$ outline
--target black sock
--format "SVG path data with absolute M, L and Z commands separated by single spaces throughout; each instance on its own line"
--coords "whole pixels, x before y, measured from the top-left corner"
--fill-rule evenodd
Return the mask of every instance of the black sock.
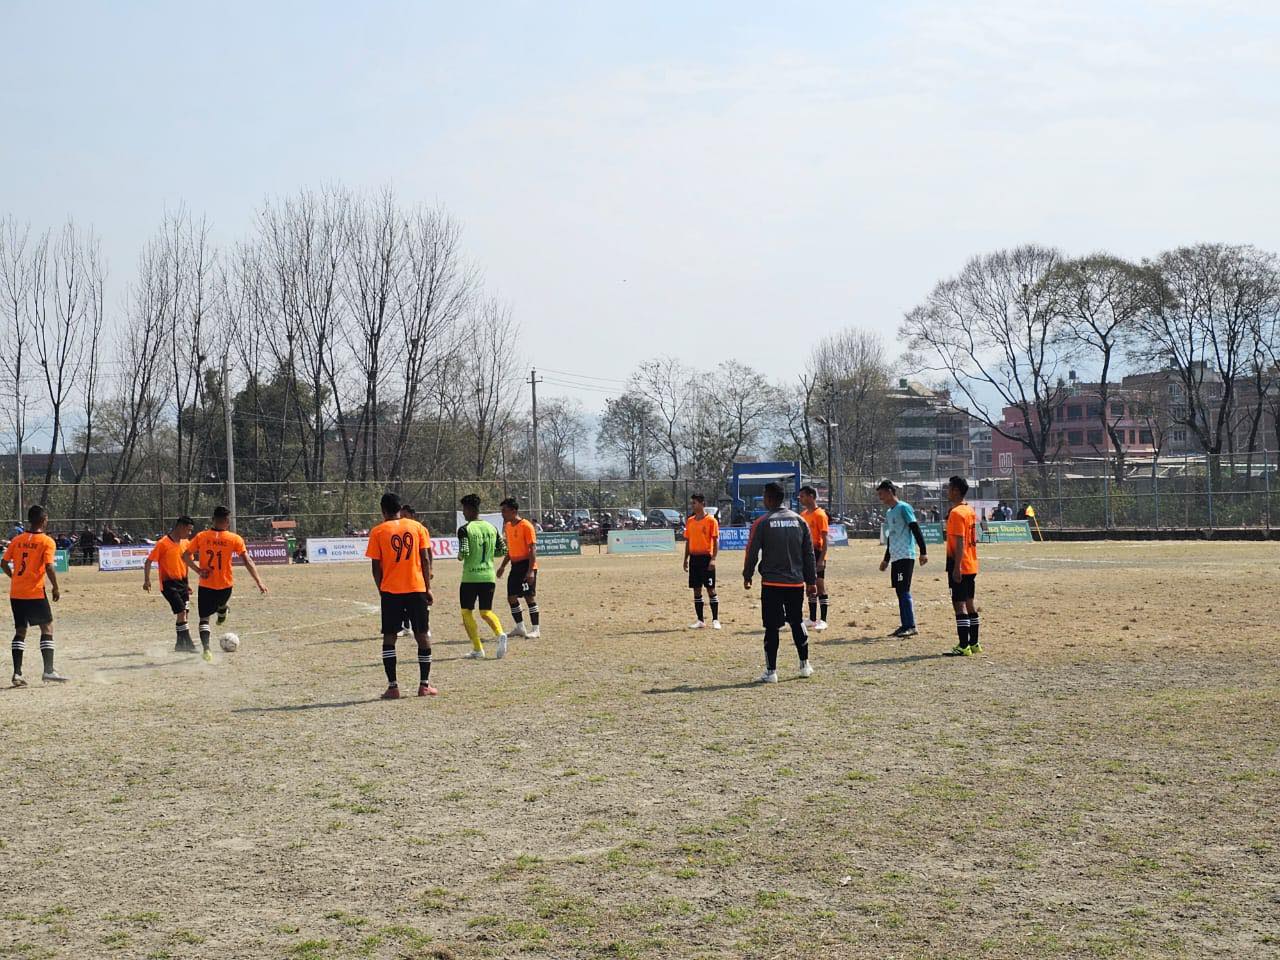
M 430 674 L 432 659 L 431 647 L 419 647 L 418 654 L 418 661 L 420 673 L 420 684 L 425 685 L 428 683 Z
M 192 646 L 192 642 L 188 624 L 183 623 L 176 626 L 176 639 L 178 648 L 184 648 Z
M 956 612 L 956 623 L 959 640 L 958 645 L 965 648 L 969 643 L 969 621 L 967 613 Z
M 397 670 L 396 637 L 384 638 L 382 650 L 382 660 L 389 686 L 397 686 Z
M 969 645 L 976 646 L 979 642 L 979 615 L 975 612 L 969 616 Z
M 25 637 L 15 636 L 12 641 L 11 652 L 13 663 L 13 673 L 20 675 L 22 670 L 22 666 L 25 649 Z
M 696 620 L 699 622 L 703 622 L 704 618 L 704 601 L 700 598 L 695 598 L 694 604 L 696 615 Z
M 767 627 L 765 630 L 764 645 L 767 670 L 771 672 L 776 671 L 777 665 L 777 657 L 780 637 L 778 627 Z
M 52 634 L 42 634 L 40 641 L 40 648 L 42 656 L 44 669 L 45 674 L 54 672 L 54 639 Z
M 719 606 L 718 597 L 713 594 L 710 598 L 710 604 L 713 621 L 719 621 Z
M 203 648 L 208 649 L 210 644 L 211 629 L 208 621 L 202 620 L 199 625 L 199 636 Z
M 818 603 L 816 599 L 808 601 L 809 619 L 811 621 L 816 621 L 818 618 Z
M 540 619 L 539 608 L 536 602 L 531 601 L 528 606 L 529 615 L 531 624 L 535 629 L 539 627 Z
M 820 608 L 820 620 L 824 622 L 827 620 L 829 606 L 828 597 L 825 593 L 819 596 Z
M 520 625 L 523 621 L 523 616 L 520 605 L 517 601 L 510 606 L 511 614 L 515 623 Z

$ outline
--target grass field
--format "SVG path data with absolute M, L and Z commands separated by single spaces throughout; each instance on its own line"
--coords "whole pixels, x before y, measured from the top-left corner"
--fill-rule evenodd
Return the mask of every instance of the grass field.
M 940 565 L 916 577 L 921 637 L 890 641 L 897 607 L 871 543 L 839 551 L 829 567 L 833 627 L 813 643 L 814 678 L 796 680 L 794 651 L 784 638 L 780 685 L 755 687 L 762 660 L 756 609 L 735 578 L 740 553 L 721 562 L 724 631 L 687 634 L 692 612 L 676 558 L 589 557 L 543 561 L 543 640 L 515 640 L 505 661 L 463 662 L 454 565 L 441 564 L 434 621 L 437 699 L 385 703 L 368 571 L 362 566 L 263 568 L 272 595 L 259 599 L 242 572 L 230 624 L 245 646 L 209 666 L 172 653 L 172 623 L 161 598 L 140 592 L 141 575 L 72 571 L 56 613 L 60 664 L 72 685 L 1 691 L 0 957 L 300 958 L 397 957 L 1256 957 L 1280 955 L 1280 643 L 1280 570 L 1267 543 L 990 545 L 979 582 L 985 656 L 957 661 L 937 656 L 955 641 Z M 417 664 L 403 641 L 400 679 L 412 693 Z

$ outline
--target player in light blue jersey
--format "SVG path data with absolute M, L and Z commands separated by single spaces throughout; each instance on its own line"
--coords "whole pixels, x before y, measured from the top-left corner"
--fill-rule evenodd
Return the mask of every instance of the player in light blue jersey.
M 910 590 L 918 548 L 921 567 L 927 563 L 927 548 L 913 509 L 910 505 L 897 497 L 897 487 L 886 478 L 877 488 L 879 499 L 886 509 L 885 522 L 886 549 L 880 570 L 891 569 L 891 584 L 898 596 L 900 626 L 891 636 L 902 638 L 914 636 L 918 633 L 915 618 L 913 601 Z

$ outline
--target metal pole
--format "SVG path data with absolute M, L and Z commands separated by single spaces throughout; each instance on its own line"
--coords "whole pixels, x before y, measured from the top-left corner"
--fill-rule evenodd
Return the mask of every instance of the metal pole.
M 1207 502 L 1208 524 L 1209 529 L 1212 533 L 1214 527 L 1213 494 L 1212 472 L 1211 459 L 1212 455 L 1207 453 L 1205 462 L 1206 470 L 1206 480 Z
M 835 435 L 835 444 L 836 458 L 839 468 L 836 474 L 837 494 L 837 499 L 836 512 L 837 516 L 842 516 L 845 510 L 844 501 L 844 466 L 838 424 Z
M 642 499 L 641 510 L 647 514 L 648 509 L 647 488 L 647 458 L 646 439 L 647 433 L 645 424 L 642 421 L 640 432 L 640 460 L 638 467 L 640 475 Z
M 237 515 L 235 469 L 233 442 L 233 423 L 228 361 L 225 353 L 222 360 L 222 385 L 226 442 L 227 471 L 226 469 L 227 505 L 230 511 L 230 530 L 237 531 Z
M 1152 484 L 1154 500 L 1154 509 L 1155 513 L 1154 520 L 1155 530 L 1160 530 L 1160 508 L 1159 481 L 1157 467 L 1157 459 L 1153 456 L 1152 467 Z
M 1109 476 L 1110 472 L 1110 465 L 1104 460 L 1103 467 L 1104 473 L 1103 477 L 1104 495 L 1104 530 L 1109 531 L 1111 527 L 1109 494 L 1110 482 Z
M 1269 539 L 1271 527 L 1270 484 L 1269 457 L 1269 452 L 1263 451 L 1264 498 L 1264 522 L 1266 531 Z
M 827 453 L 828 469 L 828 501 L 827 510 L 833 510 L 834 506 L 833 498 L 834 494 L 834 472 L 832 427 L 830 417 L 828 417 L 826 424 Z
M 533 495 L 533 509 L 536 518 L 541 519 L 542 515 L 542 508 L 540 474 L 540 462 L 538 428 L 537 385 L 540 381 L 536 374 L 536 368 L 531 370 L 529 382 L 531 386 L 532 400 L 532 457 L 534 490 Z

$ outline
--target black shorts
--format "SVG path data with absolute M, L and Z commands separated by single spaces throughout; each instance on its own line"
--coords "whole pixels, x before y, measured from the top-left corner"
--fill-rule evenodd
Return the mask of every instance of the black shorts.
M 892 561 L 890 567 L 891 585 L 898 593 L 910 593 L 915 564 L 913 557 Z
M 824 554 L 822 552 L 815 549 L 815 563 L 816 575 L 819 577 L 825 577 L 825 571 L 826 563 Z
M 694 555 L 689 556 L 688 586 L 692 589 L 704 587 L 714 594 L 716 587 L 716 575 L 712 563 L 711 555 Z
M 51 608 L 47 597 L 26 599 L 11 598 L 11 606 L 16 629 L 24 629 L 28 626 L 41 626 L 51 623 L 53 619 Z
M 429 629 L 429 607 L 426 592 L 404 593 L 404 594 L 381 592 L 381 627 L 383 636 L 392 636 L 398 633 L 402 626 L 408 623 L 415 634 L 424 633 Z
M 172 612 L 176 615 L 184 612 L 188 609 L 191 590 L 186 580 L 162 580 L 161 594 L 169 604 Z
M 761 595 L 762 624 L 766 628 L 780 628 L 786 624 L 797 625 L 803 623 L 806 592 L 803 587 L 782 587 L 763 585 Z
M 459 595 L 461 610 L 471 610 L 478 604 L 480 610 L 492 610 L 494 596 L 496 589 L 496 583 L 470 583 L 464 582 L 459 585 Z
M 198 615 L 201 620 L 206 620 L 225 607 L 229 601 L 232 593 L 232 588 L 214 589 L 200 586 L 198 590 L 198 597 L 197 601 Z
M 962 575 L 958 582 L 952 579 L 953 561 L 948 558 L 947 565 L 947 578 L 951 593 L 952 603 L 975 600 L 976 574 Z
M 533 570 L 529 582 L 525 583 L 525 578 L 530 572 L 530 561 L 526 560 L 513 561 L 510 567 L 507 580 L 507 594 L 508 598 L 526 597 L 532 599 L 536 593 L 537 569 Z

